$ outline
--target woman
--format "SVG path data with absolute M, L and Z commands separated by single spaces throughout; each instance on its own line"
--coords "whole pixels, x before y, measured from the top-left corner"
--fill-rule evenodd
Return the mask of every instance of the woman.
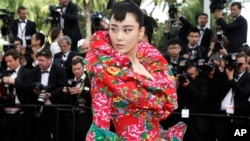
M 110 16 L 110 22 L 109 31 L 100 31 L 95 33 L 92 38 L 91 49 L 86 58 L 88 73 L 91 83 L 92 106 L 93 116 L 93 123 L 85 140 L 89 141 L 101 139 L 118 140 L 158 140 L 160 137 L 160 133 L 159 120 L 164 119 L 177 107 L 175 86 L 174 85 L 174 76 L 166 69 L 168 68 L 167 63 L 160 53 L 154 47 L 147 43 L 140 42 L 144 35 L 144 29 L 143 25 L 144 21 L 144 16 L 139 7 L 135 4 L 131 2 L 118 2 L 113 7 Z M 116 135 L 108 131 L 111 119 L 116 130 Z
M 59 46 L 57 40 L 58 42 L 59 37 L 63 36 L 63 33 L 61 28 L 59 27 L 53 27 L 51 30 L 50 36 L 51 38 L 52 44 L 51 42 L 50 49 L 51 53 L 52 51 L 52 56 L 54 56 L 54 54 L 61 52 L 61 48 Z

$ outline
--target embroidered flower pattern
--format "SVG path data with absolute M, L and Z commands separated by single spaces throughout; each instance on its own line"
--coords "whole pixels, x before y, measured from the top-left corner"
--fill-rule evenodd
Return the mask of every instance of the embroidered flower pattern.
M 87 63 L 87 68 L 91 84 L 92 105 L 93 117 L 93 123 L 97 128 L 91 128 L 87 137 L 86 140 L 89 141 L 95 140 L 99 138 L 100 134 L 93 134 L 93 132 L 98 132 L 99 128 L 104 129 L 109 129 L 111 119 L 113 121 L 119 140 L 154 140 L 159 139 L 160 135 L 159 130 L 159 120 L 167 118 L 172 111 L 177 108 L 177 97 L 175 89 L 174 78 L 168 69 L 168 65 L 166 61 L 159 52 L 159 51 L 149 44 L 145 43 L 138 43 L 138 52 L 137 56 L 143 66 L 148 70 L 155 80 L 140 74 L 134 72 L 130 60 L 125 56 L 115 51 L 110 45 L 110 39 L 107 31 L 99 31 L 94 34 L 92 38 L 91 50 L 87 55 L 85 62 Z

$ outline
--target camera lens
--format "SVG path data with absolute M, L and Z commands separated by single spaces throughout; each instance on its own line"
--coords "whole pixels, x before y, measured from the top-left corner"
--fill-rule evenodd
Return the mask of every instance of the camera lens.
M 44 103 L 46 98 L 46 94 L 45 91 L 41 91 L 41 93 L 39 95 L 37 100 L 42 103 Z

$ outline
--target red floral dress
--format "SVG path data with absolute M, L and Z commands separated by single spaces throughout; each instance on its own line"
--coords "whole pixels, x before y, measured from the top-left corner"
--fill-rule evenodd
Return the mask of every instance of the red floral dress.
M 100 129 L 103 131 L 108 130 L 110 126 L 110 120 L 112 120 L 116 129 L 116 134 L 119 140 L 138 141 L 142 140 L 144 141 L 149 140 L 151 141 L 159 139 L 160 133 L 159 121 L 168 117 L 173 110 L 177 108 L 177 97 L 174 82 L 174 77 L 168 68 L 168 64 L 157 49 L 149 44 L 141 42 L 138 45 L 138 51 L 137 56 L 143 65 L 155 79 L 154 81 L 150 78 L 139 74 L 133 71 L 132 65 L 130 61 L 126 56 L 119 53 L 111 47 L 108 31 L 98 31 L 92 37 L 91 50 L 87 55 L 85 62 L 87 65 L 88 74 L 91 82 L 92 108 L 93 114 L 93 123 L 86 139 L 88 141 L 96 140 L 100 139 L 103 134 L 98 131 Z M 106 138 L 111 139 L 111 136 Z

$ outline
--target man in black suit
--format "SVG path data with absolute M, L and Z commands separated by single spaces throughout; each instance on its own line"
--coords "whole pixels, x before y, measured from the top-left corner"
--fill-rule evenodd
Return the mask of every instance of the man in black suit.
M 186 73 L 189 75 L 177 75 L 177 85 L 178 103 L 179 107 L 178 107 L 177 111 L 187 110 L 191 113 L 204 113 L 208 110 L 207 107 L 208 92 L 209 90 L 208 84 L 208 80 L 200 74 L 198 69 L 195 65 L 191 64 L 187 66 L 187 68 Z M 184 137 L 184 141 L 211 141 L 210 136 L 211 138 L 211 124 L 208 118 L 207 117 L 203 117 L 195 116 L 190 115 L 190 117 L 186 119 L 180 119 L 183 120 L 187 125 L 187 131 Z
M 236 116 L 249 116 L 248 104 L 248 99 L 250 96 L 250 76 L 249 71 L 248 73 L 246 69 L 247 61 L 247 55 L 239 53 L 236 57 L 236 61 L 235 65 L 231 65 L 234 63 L 227 64 L 224 70 L 220 73 L 215 74 L 214 79 L 217 86 L 216 91 L 217 91 L 214 98 L 217 102 L 217 112 L 229 116 L 231 115 Z M 215 120 L 216 126 L 216 133 L 218 141 L 232 141 L 236 140 L 234 137 L 234 133 L 236 128 L 244 128 L 250 130 L 248 123 L 248 119 L 234 118 L 228 118 L 218 118 Z M 248 138 L 245 137 L 241 140 L 245 139 L 248 141 L 250 137 L 248 133 Z
M 187 62 L 187 59 L 183 58 L 180 54 L 181 50 L 181 43 L 179 39 L 175 38 L 172 38 L 168 40 L 167 47 L 167 52 L 164 56 L 164 57 L 168 62 L 170 67 L 174 74 L 175 75 L 181 73 L 182 70 L 181 65 L 182 65 L 181 63 Z
M 36 33 L 36 24 L 33 22 L 27 19 L 27 10 L 24 6 L 20 6 L 17 11 L 19 18 L 14 20 L 12 26 L 12 32 L 14 37 L 18 37 L 22 39 L 23 41 L 23 46 L 29 46 L 31 43 L 31 38 L 34 33 Z
M 215 9 L 214 15 L 217 20 L 216 21 L 217 24 L 221 26 L 224 32 L 225 36 L 227 36 L 228 40 L 229 40 L 228 51 L 230 53 L 234 53 L 238 52 L 239 48 L 240 48 L 244 45 L 243 44 L 247 42 L 247 20 L 241 15 L 240 15 L 242 7 L 241 3 L 239 2 L 233 2 L 231 5 L 231 15 L 233 19 L 233 21 L 232 22 L 227 24 L 223 18 L 222 14 L 222 10 L 217 9 L 216 11 Z
M 193 27 L 191 28 L 190 28 L 187 35 L 188 42 L 189 43 L 184 46 L 182 46 L 182 49 L 180 54 L 185 58 L 190 60 L 189 61 L 194 63 L 197 62 L 198 59 L 206 59 L 207 57 L 207 49 L 206 51 L 205 47 L 201 46 L 198 45 L 198 42 L 200 38 L 200 30 L 198 28 L 194 27 Z
M 1 140 L 6 141 L 24 141 L 24 140 L 28 141 L 30 136 L 30 132 L 29 125 L 32 114 L 33 114 L 32 109 L 28 108 L 13 107 L 13 105 L 18 104 L 34 104 L 35 100 L 32 89 L 31 85 L 33 82 L 33 76 L 30 70 L 26 69 L 20 65 L 20 55 L 16 50 L 12 49 L 11 49 L 4 53 L 4 58 L 8 67 L 5 76 L 1 79 L 4 84 L 6 91 L 5 89 L 4 96 L 4 104 L 6 105 L 4 109 L 5 113 L 0 121 L 4 126 L 0 128 L 2 128 L 3 133 L 3 137 L 1 137 Z
M 77 56 L 78 54 L 77 52 L 69 50 L 71 49 L 71 47 L 72 43 L 70 38 L 67 36 L 63 36 L 58 39 L 58 42 L 60 49 L 61 47 L 61 52 L 55 54 L 54 57 L 54 63 L 57 64 L 61 65 L 64 69 L 65 68 L 67 74 L 67 78 L 70 79 L 74 78 L 74 75 L 72 71 L 71 62 L 74 56 Z
M 77 46 L 78 40 L 82 39 L 81 38 L 81 35 L 79 26 L 78 21 L 78 10 L 77 5 L 76 5 L 69 0 L 59 0 L 60 4 L 63 6 L 60 12 L 59 11 L 60 17 L 60 26 L 63 30 L 64 35 L 66 35 L 70 37 L 72 41 L 72 46 L 71 50 L 73 51 L 77 51 Z
M 41 104 L 42 102 L 46 105 L 57 104 L 63 104 L 62 99 L 62 92 L 63 86 L 66 86 L 67 84 L 66 74 L 64 69 L 58 65 L 53 64 L 52 61 L 52 53 L 48 50 L 45 49 L 37 53 L 36 56 L 38 61 L 38 65 L 34 70 L 34 82 L 42 84 L 43 88 L 45 88 L 45 97 L 43 101 L 39 100 Z M 52 107 L 45 107 L 43 111 L 41 110 L 42 108 L 40 107 L 36 115 L 38 117 L 35 122 L 35 127 L 34 131 L 36 131 L 36 133 L 35 138 L 36 136 L 38 141 L 51 141 L 51 134 L 53 134 L 53 138 L 56 140 L 57 135 L 56 132 L 56 109 Z M 36 88 L 35 93 L 38 97 L 40 97 L 42 93 L 37 90 Z
M 198 25 L 197 27 L 200 31 L 200 38 L 198 44 L 200 46 L 201 46 L 205 47 L 208 52 L 210 45 L 210 44 L 212 40 L 213 36 L 213 31 L 207 27 L 206 26 L 206 25 L 208 21 L 208 15 L 205 13 L 201 13 L 198 18 Z
M 85 70 L 85 66 L 81 57 L 74 57 L 76 58 L 72 60 L 72 70 L 74 74 L 74 79 L 69 79 L 69 82 L 71 82 L 68 87 L 64 87 L 63 91 L 64 93 L 65 99 L 70 105 L 77 106 L 85 106 L 83 107 L 75 108 L 75 137 L 77 141 L 79 141 L 84 140 L 91 125 L 92 121 L 92 115 L 91 106 L 92 100 L 91 102 L 90 86 L 90 82 L 88 78 L 87 73 Z M 65 122 L 69 124 L 60 124 L 62 125 L 60 129 L 64 130 L 60 130 L 62 135 L 67 135 L 65 136 L 61 136 L 60 140 L 64 141 L 62 139 L 63 137 L 65 141 L 72 139 L 72 116 L 63 116 Z

